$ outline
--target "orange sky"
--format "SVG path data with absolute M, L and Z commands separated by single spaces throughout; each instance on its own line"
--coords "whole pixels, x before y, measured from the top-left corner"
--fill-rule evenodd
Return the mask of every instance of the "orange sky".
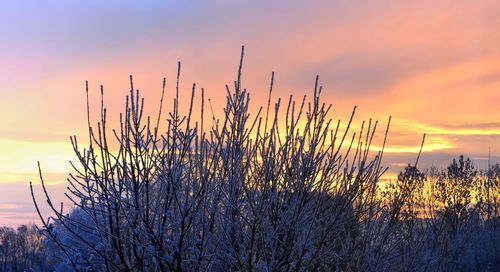
M 324 89 L 324 100 L 333 103 L 335 116 L 346 120 L 354 105 L 358 106 L 357 121 L 372 117 L 385 123 L 390 114 L 393 118 L 385 162 L 394 174 L 404 163 L 413 162 L 423 133 L 429 134 L 421 161 L 423 167 L 433 164 L 444 166 L 456 155 L 464 153 L 474 159 L 480 167 L 485 167 L 489 147 L 495 162 L 500 161 L 500 109 L 497 105 L 500 95 L 500 3 L 494 0 L 476 1 L 400 1 L 396 0 L 348 1 L 278 1 L 258 3 L 254 1 L 171 1 L 146 4 L 135 1 L 88 1 L 82 2 L 34 1 L 3 1 L 0 5 L 0 123 L 0 225 L 24 223 L 34 219 L 27 184 L 30 179 L 36 182 L 36 161 L 40 160 L 56 195 L 61 193 L 69 167 L 68 160 L 73 159 L 68 136 L 75 134 L 85 137 L 84 80 L 90 81 L 93 106 L 98 107 L 99 84 L 105 85 L 107 103 L 111 119 L 116 119 L 128 90 L 128 75 L 133 73 L 136 85 L 146 97 L 146 104 L 156 111 L 163 75 L 170 84 L 175 78 L 177 60 L 182 61 L 183 69 L 182 86 L 186 101 L 192 82 L 203 88 L 216 105 L 224 102 L 224 85 L 234 80 L 241 45 L 247 46 L 243 83 L 251 92 L 254 105 L 264 104 L 271 72 L 276 71 L 275 97 L 301 96 L 310 93 L 315 75 L 319 73 Z M 171 83 L 168 90 L 170 98 L 174 87 Z

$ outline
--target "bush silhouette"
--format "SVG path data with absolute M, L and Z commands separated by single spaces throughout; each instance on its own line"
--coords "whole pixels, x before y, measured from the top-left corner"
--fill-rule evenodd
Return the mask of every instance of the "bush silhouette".
M 50 199 L 39 167 L 45 199 L 52 211 L 48 219 L 44 217 L 31 187 L 34 202 L 42 222 L 41 231 L 63 256 L 57 266 L 59 270 L 96 271 L 304 271 L 383 271 L 438 270 L 444 267 L 464 267 L 445 263 L 454 255 L 443 247 L 443 239 L 456 240 L 466 228 L 459 228 L 455 236 L 444 236 L 443 226 L 448 226 L 448 210 L 456 211 L 456 218 L 462 218 L 462 210 L 473 204 L 469 195 L 464 196 L 461 188 L 477 175 L 469 161 L 454 162 L 445 175 L 438 177 L 436 194 L 425 194 L 426 174 L 410 164 L 386 190 L 378 182 L 387 169 L 381 164 L 390 122 L 389 118 L 380 151 L 370 149 L 379 123 L 371 120 L 362 123 L 360 131 L 351 132 L 356 107 L 345 127 L 330 118 L 331 105 L 321 101 L 322 88 L 316 78 L 311 100 L 304 97 L 297 101 L 291 95 L 287 102 L 272 103 L 274 72 L 271 79 L 268 102 L 254 115 L 249 112 L 250 94 L 241 84 L 243 55 L 242 51 L 237 78 L 231 86 L 226 86 L 226 102 L 222 118 L 207 114 L 204 90 L 199 93 L 194 84 L 191 91 L 190 106 L 185 114 L 180 113 L 179 100 L 180 63 L 173 106 L 164 121 L 162 111 L 166 86 L 164 81 L 159 114 L 154 118 L 144 116 L 145 103 L 130 78 L 131 89 L 117 131 L 107 128 L 106 109 L 102 104 L 100 122 L 93 127 L 89 118 L 89 146 L 82 149 L 75 135 L 71 140 L 78 160 L 70 177 L 67 196 L 74 209 L 67 214 Z M 489 219 L 499 217 L 491 201 L 498 195 L 489 189 L 488 205 Z M 466 200 L 449 201 L 449 188 Z M 497 254 L 484 260 L 489 268 L 499 266 L 490 260 Z M 437 205 L 430 204 L 439 202 L 445 205 L 444 214 Z M 497 228 L 489 228 L 491 236 L 498 233 Z M 201 104 L 194 104 L 197 96 L 201 96 Z M 430 218 L 423 219 L 423 214 L 431 214 Z

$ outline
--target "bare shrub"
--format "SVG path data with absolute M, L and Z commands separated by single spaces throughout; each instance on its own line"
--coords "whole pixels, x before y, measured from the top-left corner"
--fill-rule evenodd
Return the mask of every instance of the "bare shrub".
M 494 165 L 485 173 L 477 171 L 471 161 L 462 156 L 445 170 L 422 171 L 417 168 L 420 152 L 414 165 L 408 165 L 393 182 L 381 187 L 380 179 L 387 169 L 381 165 L 390 121 L 386 127 L 380 151 L 371 148 L 378 125 L 377 121 L 362 122 L 360 130 L 353 132 L 355 107 L 347 124 L 331 120 L 330 105 L 321 101 L 322 88 L 316 79 L 311 99 L 304 98 L 272 101 L 274 78 L 272 74 L 267 103 L 255 113 L 250 111 L 250 93 L 241 86 L 243 50 L 237 77 L 232 86 L 226 86 L 226 100 L 222 118 L 217 118 L 205 100 L 205 93 L 193 84 L 187 112 L 182 114 L 179 105 L 180 63 L 178 72 L 173 106 L 165 118 L 162 114 L 166 87 L 164 80 L 159 113 L 155 118 L 145 117 L 145 102 L 130 80 L 130 93 L 125 102 L 125 110 L 120 116 L 118 129 L 108 129 L 107 112 L 102 101 L 100 121 L 94 127 L 88 116 L 89 145 L 84 149 L 74 135 L 71 140 L 77 159 L 68 181 L 67 201 L 71 204 L 68 213 L 50 198 L 39 166 L 43 194 L 51 212 L 48 219 L 42 214 L 31 184 L 33 199 L 42 223 L 40 230 L 62 258 L 55 269 L 62 271 L 342 271 L 446 271 L 496 269 L 500 242 L 498 224 L 500 166 Z M 87 87 L 87 112 L 90 117 L 89 92 Z
M 76 137 L 70 137 L 79 162 L 69 179 L 68 198 L 75 210 L 68 214 L 50 200 L 40 169 L 43 191 L 53 214 L 46 220 L 40 212 L 44 234 L 67 256 L 67 264 L 76 270 L 151 270 L 170 271 L 193 270 L 253 270 L 260 271 L 283 270 L 360 270 L 369 268 L 364 256 L 372 249 L 373 237 L 391 230 L 374 227 L 383 210 L 380 200 L 376 198 L 378 180 L 387 168 L 380 167 L 383 151 L 372 152 L 370 148 L 378 123 L 371 120 L 363 124 L 359 133 L 350 133 L 354 112 L 343 132 L 340 121 L 333 123 L 329 115 L 331 106 L 320 101 L 321 88 L 316 81 L 311 102 L 304 97 L 297 102 L 291 95 L 285 106 L 286 112 L 284 120 L 277 120 L 283 103 L 280 99 L 271 108 L 272 78 L 267 106 L 252 117 L 249 111 L 250 94 L 241 85 L 242 66 L 240 62 L 238 77 L 232 87 L 227 86 L 226 106 L 222 120 L 213 116 L 210 129 L 206 130 L 204 91 L 201 90 L 200 119 L 192 115 L 197 88 L 193 85 L 189 111 L 184 116 L 179 112 L 178 77 L 174 105 L 168 115 L 166 132 L 160 134 L 161 110 L 155 120 L 143 116 L 144 101 L 131 83 L 131 91 L 127 98 L 125 111 L 120 117 L 120 129 L 110 131 L 106 124 L 106 108 L 101 107 L 101 119 L 95 128 L 89 124 L 90 145 L 82 151 Z M 118 143 L 117 151 L 110 148 L 112 139 Z

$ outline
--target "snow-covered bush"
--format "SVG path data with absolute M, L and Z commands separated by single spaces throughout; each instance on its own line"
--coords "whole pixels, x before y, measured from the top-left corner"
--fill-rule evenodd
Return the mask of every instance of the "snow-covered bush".
M 462 176 L 463 166 L 468 174 L 474 170 L 462 160 L 453 163 L 447 175 L 441 175 L 434 184 L 438 189 L 433 195 L 425 191 L 429 178 L 414 165 L 409 165 L 399 176 L 395 184 L 382 188 L 378 182 L 386 170 L 381 161 L 389 126 L 385 130 L 381 151 L 371 148 L 378 125 L 378 121 L 363 122 L 359 131 L 352 132 L 354 109 L 348 123 L 333 122 L 330 112 L 331 106 L 321 101 L 322 88 L 316 79 L 311 98 L 280 100 L 272 104 L 274 73 L 271 80 L 268 103 L 256 113 L 250 112 L 250 93 L 241 86 L 243 50 L 237 78 L 231 86 L 226 86 L 226 102 L 222 117 L 218 118 L 206 107 L 204 90 L 193 85 L 189 109 L 182 115 L 179 105 L 180 63 L 173 106 L 166 118 L 162 115 L 165 85 L 160 100 L 160 110 L 156 118 L 144 117 L 144 101 L 130 80 L 131 89 L 117 130 L 110 130 L 107 125 L 106 108 L 101 107 L 101 119 L 95 127 L 88 118 L 90 145 L 82 149 L 75 135 L 71 140 L 78 160 L 69 181 L 67 196 L 73 210 L 68 214 L 52 201 L 46 190 L 41 170 L 42 188 L 52 213 L 48 220 L 39 212 L 43 232 L 61 256 L 57 270 L 100 271 L 401 271 L 441 270 L 454 255 L 448 251 L 450 245 L 457 251 L 463 243 L 460 239 L 473 222 L 486 225 L 482 215 L 474 219 L 470 208 L 472 195 L 465 195 L 464 201 L 450 202 L 444 190 L 455 190 L 460 196 L 465 192 L 451 181 L 460 178 L 460 185 L 468 186 L 469 176 Z M 497 196 L 491 189 L 481 214 L 488 214 L 488 223 L 499 218 L 492 202 Z M 494 237 L 498 232 L 498 227 L 490 227 L 487 232 Z M 452 226 L 458 235 L 449 236 L 445 230 Z M 447 210 L 453 211 L 452 225 L 448 224 Z M 478 236 L 469 238 L 482 243 L 489 242 Z M 499 244 L 495 242 L 484 248 L 495 248 Z M 37 210 L 40 201 L 33 197 Z M 194 101 L 201 97 L 197 107 Z

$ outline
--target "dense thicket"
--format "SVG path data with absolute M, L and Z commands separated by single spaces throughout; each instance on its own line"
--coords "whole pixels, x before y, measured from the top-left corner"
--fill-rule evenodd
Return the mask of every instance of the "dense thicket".
M 350 132 L 354 111 L 348 123 L 333 122 L 329 115 L 331 106 L 320 100 L 322 89 L 317 80 L 310 100 L 305 99 L 271 102 L 273 79 L 270 86 L 268 102 L 253 118 L 249 111 L 250 94 L 241 86 L 241 62 L 237 78 L 232 86 L 226 86 L 227 97 L 222 118 L 206 113 L 203 88 L 198 110 L 194 110 L 197 88 L 193 85 L 189 109 L 184 115 L 179 112 L 179 74 L 173 108 L 164 120 L 161 113 L 165 88 L 164 84 L 158 117 L 154 119 L 143 116 L 144 101 L 132 83 L 118 130 L 109 130 L 106 125 L 106 109 L 101 107 L 101 121 L 94 127 L 89 124 L 90 145 L 82 150 L 75 136 L 70 138 L 79 161 L 69 179 L 67 198 L 73 205 L 72 213 L 66 213 L 50 199 L 42 179 L 42 187 L 52 212 L 49 219 L 40 214 L 42 222 L 40 229 L 50 245 L 59 249 L 58 270 L 99 271 L 316 271 L 417 271 L 498 270 L 500 253 L 499 202 L 500 167 L 494 166 L 486 173 L 479 173 L 470 161 L 461 157 L 444 170 L 421 172 L 415 165 L 408 165 L 395 181 L 383 184 L 379 182 L 386 169 L 381 164 L 388 125 L 381 143 L 381 150 L 370 149 L 379 123 L 371 120 L 362 123 L 360 131 Z

